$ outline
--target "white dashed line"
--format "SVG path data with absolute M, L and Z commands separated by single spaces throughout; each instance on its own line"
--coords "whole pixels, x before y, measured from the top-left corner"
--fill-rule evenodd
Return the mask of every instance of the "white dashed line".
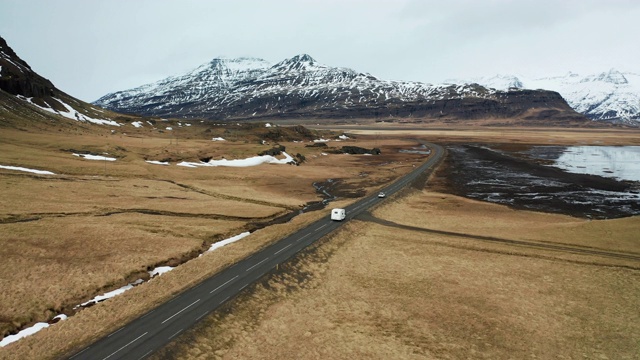
M 200 301 L 200 299 L 199 299 L 195 301 L 181 310 L 170 317 L 164 320 L 161 324 L 163 324 L 169 320 L 176 316 L 182 312 L 196 303 Z
M 91 347 L 86 347 L 86 348 L 79 352 L 69 358 L 70 359 L 72 359 L 77 356 L 89 349 Z
M 256 267 L 262 263 L 268 260 L 268 258 L 266 258 L 262 260 L 256 264 L 252 266 L 247 269 L 246 270 L 246 271 L 250 271 L 252 269 Z
M 274 255 L 276 255 L 283 251 L 292 245 L 294 244 L 290 244 L 288 245 L 274 253 Z
M 108 359 L 109 358 L 117 353 L 123 349 L 141 338 L 147 334 L 149 332 L 145 332 L 145 333 L 141 335 L 135 339 L 123 346 L 103 359 L 104 360 Z
M 184 330 L 182 329 L 179 330 L 168 338 L 168 340 L 169 340 L 176 336 L 181 332 Z
M 124 327 L 121 328 L 113 332 L 106 337 L 110 337 L 115 334 L 124 329 Z
M 236 275 L 236 276 L 226 282 L 214 289 L 215 290 L 210 291 L 210 293 L 213 293 L 219 289 L 223 287 L 227 284 L 232 281 L 238 277 L 238 275 Z
M 137 359 L 140 360 L 144 358 L 148 355 L 154 351 L 152 350 L 149 351 Z

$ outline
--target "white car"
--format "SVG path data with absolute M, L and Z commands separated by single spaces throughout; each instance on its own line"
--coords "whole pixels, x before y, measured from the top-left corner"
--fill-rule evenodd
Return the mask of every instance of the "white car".
M 384 192 L 379 192 L 378 196 L 379 198 L 383 198 L 387 196 L 386 195 Z

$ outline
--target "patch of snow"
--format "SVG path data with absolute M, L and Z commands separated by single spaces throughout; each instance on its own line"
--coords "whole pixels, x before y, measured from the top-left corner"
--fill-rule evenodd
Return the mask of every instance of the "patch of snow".
M 170 131 L 174 129 L 171 127 L 165 127 L 167 128 L 165 129 Z
M 329 142 L 331 140 L 322 138 L 320 139 L 316 139 L 312 141 L 315 143 Z
M 143 123 L 140 121 L 136 121 L 131 123 L 134 127 L 139 128 L 143 127 Z
M 271 127 L 273 126 L 269 123 L 267 123 L 266 122 L 265 127 Z
M 326 156 L 329 154 L 322 152 L 321 155 Z
M 179 166 L 194 167 L 198 167 L 200 166 L 205 167 L 210 166 L 215 167 L 219 166 L 236 167 L 249 167 L 264 164 L 288 164 L 294 161 L 292 157 L 283 151 L 284 159 L 278 159 L 273 156 L 269 155 L 256 156 L 244 159 L 239 159 L 229 160 L 225 159 L 217 160 L 211 160 L 207 163 L 203 162 L 196 163 L 194 162 L 182 162 L 178 164 Z
M 116 161 L 116 158 L 107 157 L 99 155 L 85 154 L 79 154 L 73 153 L 74 156 L 81 157 L 85 159 L 92 160 L 114 161 Z
M 97 303 L 108 299 L 114 297 L 123 293 L 144 282 L 142 279 L 139 279 L 134 282 L 112 291 L 99 295 L 88 301 L 74 307 L 76 309 L 81 307 L 85 307 L 92 303 Z
M 31 98 L 27 98 L 22 96 L 18 96 L 18 97 L 43 110 L 66 117 L 67 118 L 78 121 L 89 122 L 102 125 L 120 126 L 121 125 L 112 120 L 99 119 L 93 118 L 79 112 L 72 107 L 61 100 L 57 98 L 52 98 L 65 107 L 67 111 L 58 111 L 52 108 L 48 107 L 43 107 L 34 103 Z
M 0 165 L 0 168 L 10 170 L 20 171 L 33 173 L 47 175 L 54 175 L 54 173 L 49 171 L 42 170 L 38 170 L 21 167 L 10 166 L 6 166 Z
M 169 165 L 169 162 L 153 161 L 152 159 L 151 161 L 147 160 L 146 162 L 151 164 L 162 165 Z
M 25 337 L 32 335 L 45 328 L 49 327 L 49 324 L 45 322 L 39 322 L 28 328 L 24 329 L 16 334 L 7 336 L 0 341 L 0 347 L 3 347 L 9 344 L 19 340 Z
M 226 141 L 224 138 L 220 137 L 216 137 L 211 139 L 213 140 L 211 141 Z
M 349 137 L 343 134 L 337 137 L 343 140 L 351 139 Z
M 174 269 L 174 267 L 168 266 L 159 266 L 161 267 L 157 267 L 152 270 L 148 272 L 151 278 L 161 275 Z
M 211 245 L 207 252 L 210 252 L 215 250 L 221 247 L 229 244 L 239 240 L 251 234 L 249 233 L 251 232 L 243 232 L 243 233 L 215 243 Z

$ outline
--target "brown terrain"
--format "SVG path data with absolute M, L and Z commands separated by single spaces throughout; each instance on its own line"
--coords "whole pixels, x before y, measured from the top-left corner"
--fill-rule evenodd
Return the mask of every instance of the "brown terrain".
M 157 359 L 257 358 L 262 359 L 333 358 L 337 359 L 404 358 L 583 358 L 636 359 L 640 353 L 640 320 L 637 310 L 640 306 L 640 244 L 637 237 L 640 227 L 637 216 L 607 220 L 589 220 L 559 214 L 525 211 L 451 195 L 450 181 L 444 168 L 433 176 L 425 189 L 412 189 L 380 206 L 370 215 L 361 217 L 333 236 L 298 257 L 191 330 L 152 358 Z M 563 138 L 565 144 L 590 143 L 591 139 L 614 138 L 612 142 L 638 144 L 635 135 L 566 131 L 550 138 Z M 482 141 L 500 134 L 503 143 L 537 143 L 540 138 L 548 139 L 544 131 L 513 131 L 517 136 L 505 137 L 502 130 L 478 129 L 476 140 Z M 449 142 L 459 142 L 474 132 L 467 130 L 443 131 L 439 133 Z
M 0 89 L 0 165 L 51 171 L 51 176 L 0 168 L 0 289 L 0 337 L 63 313 L 70 318 L 0 349 L 0 359 L 51 359 L 65 357 L 189 287 L 329 212 L 316 204 L 331 195 L 330 207 L 341 207 L 366 194 L 372 194 L 426 159 L 426 155 L 399 152 L 419 145 L 418 139 L 451 145 L 486 144 L 503 149 L 530 145 L 640 145 L 638 130 L 615 128 L 588 129 L 596 124 L 576 115 L 552 92 L 510 94 L 510 105 L 463 101 L 444 117 L 433 116 L 454 103 L 440 102 L 419 117 L 388 118 L 388 114 L 324 114 L 333 124 L 314 118 L 290 119 L 269 128 L 265 123 L 218 123 L 122 115 L 106 111 L 63 94 L 10 52 L 12 66 L 3 60 Z M 577 213 L 547 213 L 464 198 L 452 179 L 455 163 L 447 159 L 425 185 L 418 185 L 390 198 L 266 276 L 154 355 L 154 359 L 273 358 L 374 359 L 487 358 L 640 359 L 640 224 L 638 215 L 611 219 L 588 219 Z M 266 152 L 277 155 L 281 145 L 300 165 L 262 165 L 248 168 L 176 166 L 183 161 L 242 159 Z M 89 116 L 111 118 L 123 125 L 116 128 L 69 120 L 27 104 L 14 95 L 27 96 L 40 106 L 63 111 L 59 98 Z M 75 305 L 139 279 L 148 280 L 115 298 L 76 310 Z M 249 237 L 199 257 L 211 244 L 245 231 L 253 231 Z M 178 267 L 150 281 L 148 270 L 165 264 Z M 72 154 L 108 155 L 116 161 L 85 160 Z M 380 155 L 358 155 L 359 149 L 380 149 Z M 324 148 L 312 141 L 319 138 L 331 139 Z M 545 109 L 533 109 L 548 100 L 555 104 Z M 149 164 L 148 160 L 169 162 L 168 166 Z M 338 141 L 337 136 L 347 133 L 350 139 Z M 358 146 L 345 154 L 343 146 Z

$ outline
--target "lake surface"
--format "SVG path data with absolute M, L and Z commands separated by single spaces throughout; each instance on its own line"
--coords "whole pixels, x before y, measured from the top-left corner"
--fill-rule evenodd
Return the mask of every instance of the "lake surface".
M 582 146 L 560 147 L 539 146 L 531 149 L 527 153 L 533 157 L 540 159 L 544 159 L 553 161 L 552 165 L 572 173 L 596 175 L 630 181 L 640 182 L 640 146 Z
M 638 175 L 637 159 L 640 147 L 580 147 L 540 146 L 530 147 L 524 150 L 510 151 L 478 144 L 476 145 L 452 145 L 447 147 L 449 155 L 447 159 L 448 166 L 446 170 L 449 186 L 453 193 L 471 198 L 508 205 L 513 207 L 548 212 L 560 213 L 580 217 L 603 219 L 640 215 L 640 183 L 634 175 Z

